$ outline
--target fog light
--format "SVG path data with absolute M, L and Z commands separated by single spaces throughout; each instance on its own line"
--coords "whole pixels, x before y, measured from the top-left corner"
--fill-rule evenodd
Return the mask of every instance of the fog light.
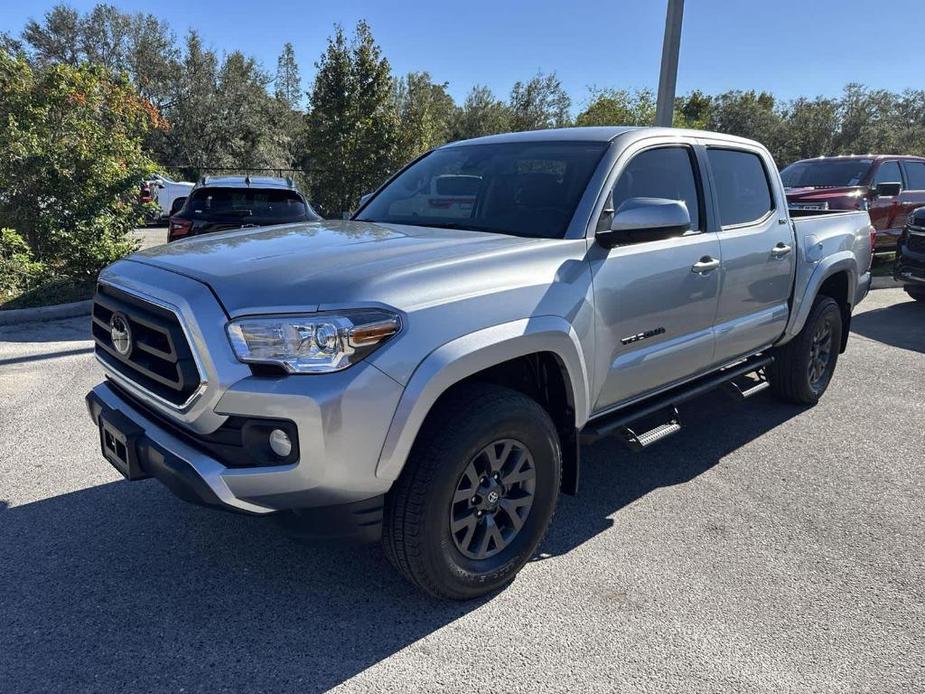
M 286 432 L 280 429 L 274 429 L 270 432 L 268 440 L 271 450 L 278 456 L 282 458 L 288 457 L 292 450 L 292 442 Z

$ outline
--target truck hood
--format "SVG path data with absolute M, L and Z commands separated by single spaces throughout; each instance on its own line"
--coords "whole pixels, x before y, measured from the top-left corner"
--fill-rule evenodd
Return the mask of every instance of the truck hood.
M 230 231 L 206 235 L 151 248 L 134 254 L 128 260 L 154 266 L 201 281 L 210 287 L 232 317 L 256 313 L 306 311 L 381 304 L 408 310 L 463 294 L 491 291 L 506 281 L 504 272 L 490 272 L 494 264 L 502 267 L 511 260 L 506 256 L 550 241 L 479 232 L 348 221 L 323 221 Z M 477 271 L 464 272 L 467 267 Z

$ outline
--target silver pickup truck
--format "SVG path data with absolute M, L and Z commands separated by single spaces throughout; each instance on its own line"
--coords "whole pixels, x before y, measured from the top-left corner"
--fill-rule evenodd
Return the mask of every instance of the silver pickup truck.
M 866 212 L 842 212 L 792 219 L 774 162 L 764 146 L 744 139 L 699 131 L 607 127 L 514 133 L 449 144 L 411 163 L 365 200 L 350 220 L 293 224 L 221 233 L 142 251 L 109 267 L 100 276 L 91 319 L 97 355 L 107 378 L 86 397 L 105 458 L 130 480 L 155 477 L 186 501 L 278 519 L 294 533 L 379 540 L 397 569 L 426 592 L 451 599 L 471 598 L 506 585 L 535 553 L 551 520 L 559 493 L 577 493 L 580 442 L 613 435 L 638 451 L 680 430 L 679 404 L 719 386 L 743 400 L 767 388 L 786 401 L 811 405 L 825 392 L 846 343 L 853 309 L 868 291 L 873 231 Z

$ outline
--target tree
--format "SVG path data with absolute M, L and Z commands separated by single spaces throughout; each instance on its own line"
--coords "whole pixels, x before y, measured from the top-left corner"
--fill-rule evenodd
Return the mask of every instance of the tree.
M 773 154 L 777 155 L 774 144 L 778 142 L 782 120 L 779 112 L 775 109 L 776 103 L 774 97 L 766 92 L 732 90 L 715 96 L 712 100 L 708 128 L 715 131 L 754 139 L 769 146 Z
M 533 130 L 568 126 L 570 122 L 569 112 L 571 107 L 571 101 L 555 73 L 545 74 L 539 71 L 536 76 L 526 83 L 516 82 L 510 95 L 511 123 L 512 130 L 519 131 Z
M 301 106 L 302 100 L 302 90 L 300 72 L 295 57 L 294 49 L 291 43 L 287 42 L 284 46 L 283 50 L 277 61 L 277 69 L 275 83 L 275 96 L 294 110 L 298 110 Z
M 680 127 L 696 129 L 705 129 L 709 126 L 712 103 L 712 98 L 699 90 L 695 90 L 687 95 L 676 98 L 674 110 L 673 123 L 676 127 Z
M 101 67 L 83 65 L 76 67 L 60 64 L 35 72 L 25 60 L 0 53 L 0 192 L 0 226 L 12 229 L 27 242 L 33 258 L 58 276 L 92 279 L 100 268 L 131 250 L 135 244 L 127 234 L 142 219 L 137 186 L 155 167 L 142 148 L 145 133 L 157 123 L 156 114 L 128 83 L 113 78 Z M 6 233 L 4 243 L 11 246 L 15 239 Z
M 604 89 L 592 88 L 590 102 L 584 111 L 577 116 L 575 126 L 629 125 L 640 126 L 654 124 L 655 116 L 655 101 L 653 93 L 649 90 L 638 90 L 632 94 L 626 90 L 616 89 Z
M 27 22 L 22 37 L 31 47 L 36 63 L 41 66 L 56 63 L 64 63 L 75 67 L 81 60 L 81 42 L 82 24 L 79 12 L 65 5 L 56 5 L 45 15 L 43 24 L 31 19 Z
M 325 214 L 337 216 L 356 207 L 360 195 L 376 188 L 394 167 L 399 136 L 399 123 L 394 105 L 393 82 L 390 67 L 373 38 L 369 26 L 363 20 L 357 24 L 354 35 L 349 42 L 341 27 L 337 26 L 324 54 L 316 64 L 317 71 L 310 97 L 310 109 L 306 117 L 305 153 L 304 160 L 309 175 L 312 200 Z
M 397 157 L 398 163 L 404 163 L 425 152 L 448 141 L 456 108 L 452 98 L 446 91 L 448 83 L 433 83 L 428 72 L 412 72 L 396 84 L 395 94 L 396 106 L 401 125 Z
M 834 140 L 837 134 L 838 122 L 837 111 L 838 105 L 836 100 L 819 97 L 815 99 L 798 98 L 786 105 L 782 112 L 782 122 L 775 142 L 769 143 L 773 146 L 775 159 L 781 165 L 785 165 L 797 160 L 830 154 L 834 151 Z
M 511 127 L 512 114 L 510 108 L 502 101 L 497 99 L 487 86 L 477 85 L 471 89 L 464 102 L 462 107 L 456 110 L 450 138 L 455 141 L 510 131 Z

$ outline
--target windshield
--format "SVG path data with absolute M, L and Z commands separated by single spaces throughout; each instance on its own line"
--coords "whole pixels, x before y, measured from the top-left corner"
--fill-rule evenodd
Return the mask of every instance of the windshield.
M 609 143 L 565 142 L 525 142 L 519 143 L 464 145 L 439 149 L 410 166 L 392 181 L 356 215 L 356 219 L 366 221 L 473 230 L 536 238 L 563 238 L 579 200 Z
M 186 205 L 186 215 L 193 219 L 240 218 L 253 218 L 261 220 L 290 221 L 313 220 L 317 218 L 309 209 L 301 195 L 294 190 L 208 187 L 195 191 Z
M 858 186 L 869 171 L 873 161 L 872 159 L 819 159 L 794 162 L 781 171 L 781 176 L 784 186 L 788 188 L 809 187 L 831 187 Z

